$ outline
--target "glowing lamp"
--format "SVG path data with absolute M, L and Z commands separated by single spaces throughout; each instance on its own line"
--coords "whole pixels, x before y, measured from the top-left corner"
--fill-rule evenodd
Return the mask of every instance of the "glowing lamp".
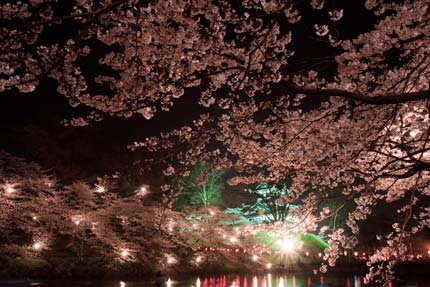
M 126 285 L 126 283 L 122 281 L 120 281 L 120 287 L 125 287 Z
M 38 220 L 37 216 L 34 216 L 33 215 L 32 220 L 37 221 Z
M 120 254 L 122 258 L 124 258 L 128 257 L 130 253 L 129 252 L 128 250 L 124 249 L 123 249 Z
M 281 241 L 281 250 L 285 253 L 289 253 L 293 251 L 295 247 L 293 240 L 289 239 L 285 239 Z
M 347 251 L 345 251 L 343 252 L 344 256 L 347 256 Z
M 213 215 L 211 216 L 215 215 L 215 212 L 214 211 L 210 211 L 210 215 Z
M 201 256 L 197 256 L 199 257 L 196 257 L 196 263 L 200 263 L 202 259 Z
M 96 185 L 96 187 L 95 191 L 98 193 L 102 193 L 106 192 L 106 190 L 104 186 L 100 185 Z
M 237 238 L 233 237 L 231 237 L 230 240 L 231 243 L 233 243 L 237 241 Z
M 267 269 L 271 269 L 272 265 L 271 263 L 267 263 L 266 266 Z
M 253 255 L 252 258 L 253 261 L 257 261 L 258 259 L 259 258 L 255 255 Z
M 174 264 L 176 262 L 175 258 L 174 258 L 170 256 L 167 258 L 167 263 L 170 264 Z
M 354 256 L 357 257 L 358 256 L 358 252 L 354 252 Z
M 427 251 L 427 252 L 430 257 L 430 250 Z
M 33 244 L 33 249 L 37 251 L 41 249 L 42 245 L 41 243 L 37 242 Z
M 311 255 L 310 254 L 308 251 L 304 254 L 307 256 Z
M 16 190 L 13 184 L 6 184 L 4 185 L 4 189 L 6 193 L 7 194 L 11 194 L 15 192 L 16 192 Z

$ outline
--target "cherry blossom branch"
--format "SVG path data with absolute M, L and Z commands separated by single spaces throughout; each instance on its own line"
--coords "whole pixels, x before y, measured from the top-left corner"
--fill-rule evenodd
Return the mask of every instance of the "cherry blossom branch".
M 283 84 L 292 91 L 298 94 L 313 95 L 321 96 L 329 98 L 332 97 L 338 97 L 352 100 L 372 105 L 383 105 L 405 103 L 417 101 L 428 100 L 430 99 L 430 91 L 428 90 L 398 94 L 390 94 L 382 96 L 367 96 L 362 94 L 340 89 L 317 89 L 302 87 L 294 84 L 290 82 Z

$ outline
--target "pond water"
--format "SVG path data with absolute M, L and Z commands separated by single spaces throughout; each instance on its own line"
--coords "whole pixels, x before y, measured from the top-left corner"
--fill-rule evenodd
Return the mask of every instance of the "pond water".
M 299 275 L 268 274 L 264 275 L 229 275 L 203 276 L 184 279 L 166 278 L 164 287 L 364 287 L 362 277 L 353 275 L 329 275 L 323 276 Z M 153 282 L 147 281 L 73 281 L 62 280 L 46 281 L 29 280 L 22 281 L 0 281 L 0 287 L 28 287 L 32 286 L 43 287 L 133 287 L 156 286 Z M 398 286 L 410 287 L 414 286 L 421 287 L 430 287 L 430 278 L 427 280 L 412 280 L 405 282 Z

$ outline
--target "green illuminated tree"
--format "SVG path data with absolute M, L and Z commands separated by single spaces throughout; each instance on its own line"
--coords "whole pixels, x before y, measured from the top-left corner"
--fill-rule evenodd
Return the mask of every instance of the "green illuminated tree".
M 224 188 L 224 183 L 221 177 L 225 174 L 226 170 L 220 170 L 212 171 L 206 165 L 198 164 L 191 169 L 190 174 L 182 179 L 183 190 L 177 200 L 176 205 L 179 209 L 186 205 L 201 205 L 205 206 L 216 205 L 222 205 L 223 203 L 221 198 L 221 194 Z

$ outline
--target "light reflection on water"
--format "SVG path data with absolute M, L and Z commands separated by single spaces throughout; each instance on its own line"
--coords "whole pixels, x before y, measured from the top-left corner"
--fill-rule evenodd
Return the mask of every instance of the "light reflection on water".
M 363 287 L 361 277 L 357 276 L 327 276 L 293 275 L 271 274 L 270 273 L 265 275 L 229 275 L 231 276 L 226 275 L 206 277 L 198 277 L 194 282 L 190 281 L 177 281 L 171 280 L 166 283 L 167 287 Z M 133 287 L 132 284 L 126 287 Z
M 183 280 L 167 277 L 163 287 L 365 287 L 360 276 L 346 275 L 334 275 L 318 276 L 301 274 L 297 275 L 287 274 L 269 274 L 263 275 L 226 275 L 193 277 Z M 0 281 L 0 287 L 25 287 L 29 286 L 46 287 L 134 287 L 159 286 L 150 281 L 72 281 L 64 280 L 42 281 L 33 280 L 23 281 Z M 421 281 L 417 282 L 410 281 L 404 286 L 430 287 L 430 278 L 425 282 Z

